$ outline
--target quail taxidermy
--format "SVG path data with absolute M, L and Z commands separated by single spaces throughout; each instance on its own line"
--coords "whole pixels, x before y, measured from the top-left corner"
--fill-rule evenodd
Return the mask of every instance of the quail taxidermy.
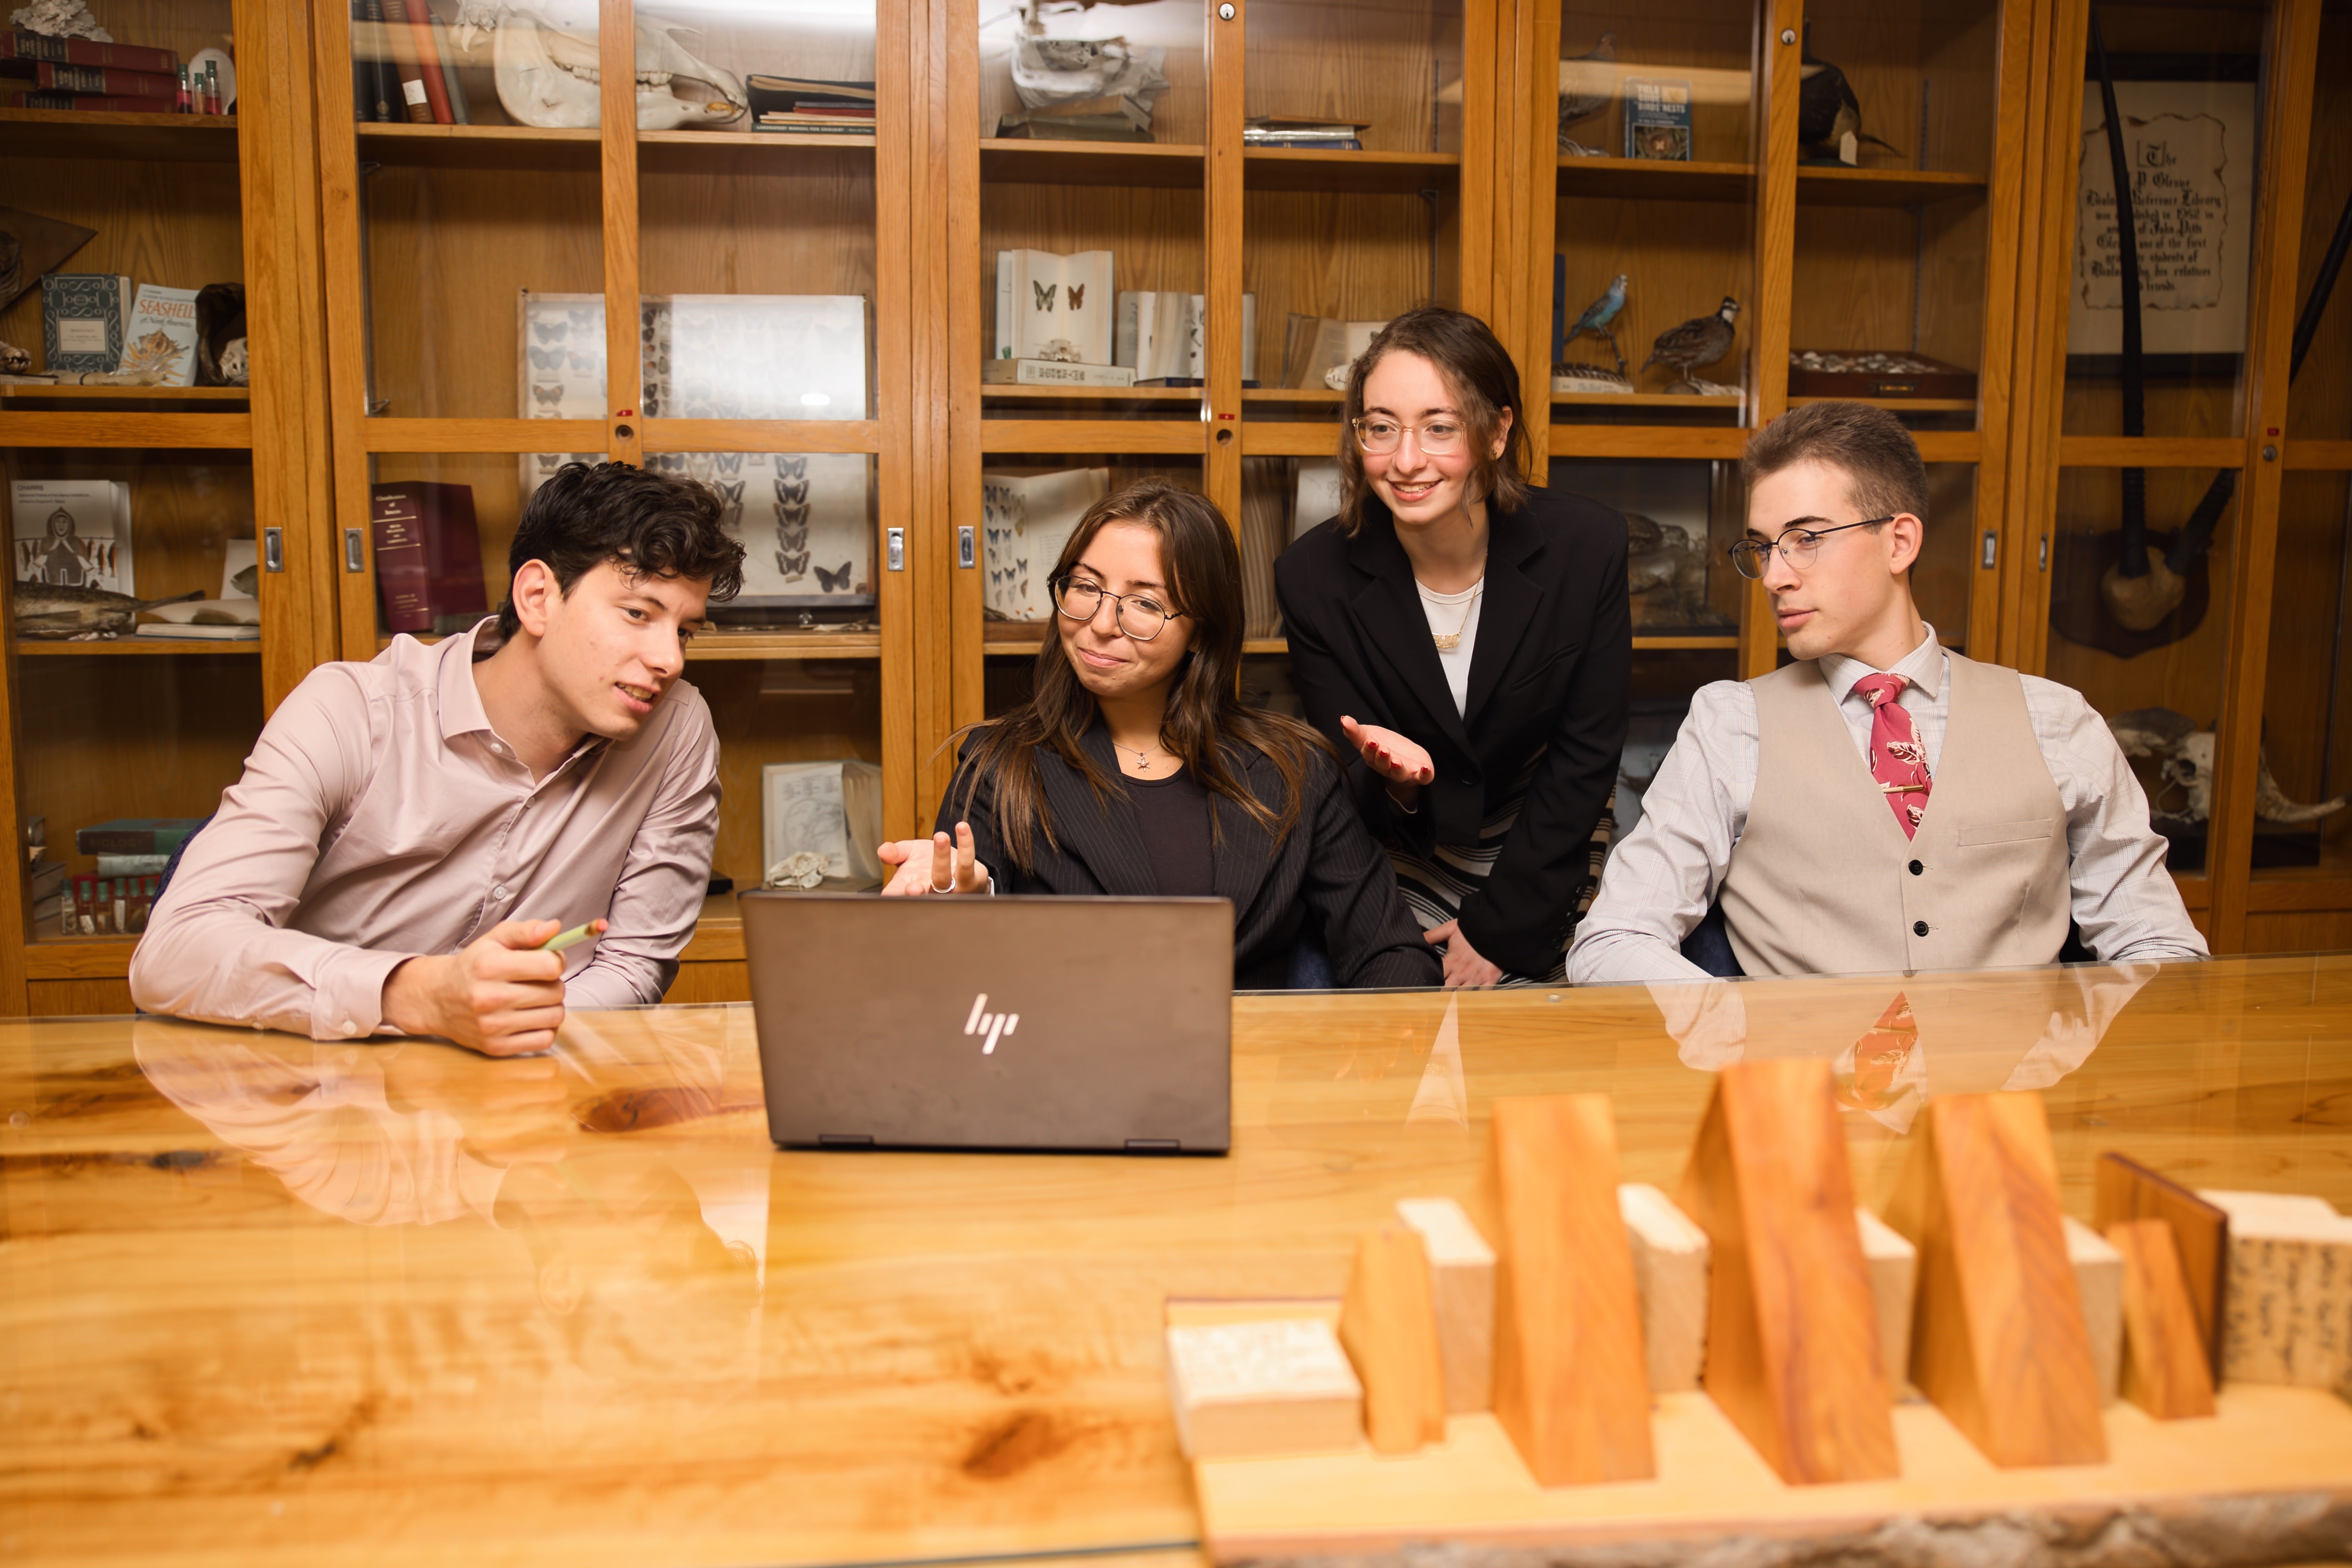
M 1664 363 L 1682 373 L 1668 391 L 1688 390 L 1702 395 L 1724 390 L 1694 376 L 1694 370 L 1714 364 L 1729 353 L 1736 338 L 1735 321 L 1739 307 L 1735 299 L 1726 296 L 1716 313 L 1691 319 L 1660 334 L 1654 341 L 1653 353 L 1642 369 Z

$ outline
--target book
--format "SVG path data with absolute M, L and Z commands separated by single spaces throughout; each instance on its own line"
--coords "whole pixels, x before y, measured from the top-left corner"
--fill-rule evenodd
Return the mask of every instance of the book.
M 169 622 L 152 622 L 138 625 L 133 635 L 145 637 L 184 640 L 257 641 L 260 634 L 258 626 L 240 624 L 208 624 Z
M 877 101 L 875 82 L 868 80 L 830 80 L 754 73 L 744 78 L 747 106 L 754 117 L 772 112 L 787 112 L 820 105 L 861 106 L 871 110 Z
M 811 135 L 872 140 L 876 133 L 873 122 L 859 123 L 853 121 L 806 121 L 787 118 L 771 117 L 753 123 L 752 130 L 756 132 Z
M 441 77 L 452 123 L 465 125 L 471 124 L 469 105 L 461 79 L 453 47 L 447 37 L 446 26 L 436 16 L 431 18 L 432 37 L 440 63 Z
M 32 62 L 34 86 L 42 90 L 88 94 L 140 97 L 176 97 L 177 77 L 114 68 L 42 62 Z
M 1341 503 L 1343 480 L 1337 460 L 1302 460 L 1297 466 L 1292 512 L 1291 538 L 1295 540 L 1338 514 Z
M 882 839 L 879 791 L 880 768 L 874 763 L 852 760 L 765 764 L 761 769 L 762 844 L 763 872 L 773 872 L 794 855 L 810 854 L 821 860 L 824 878 L 880 880 L 884 868 L 876 852 Z
M 441 482 L 409 480 L 372 486 L 372 517 L 379 596 L 389 631 L 461 633 L 488 613 L 471 486 Z
M 1071 535 L 1090 506 L 1109 492 L 1108 468 L 1069 469 L 1024 468 L 985 469 L 982 473 L 983 609 L 986 613 L 1018 621 L 1048 621 L 1054 614 L 1049 577 Z
M 366 110 L 358 118 L 373 122 L 404 122 L 405 117 L 396 69 L 392 58 L 381 0 L 352 0 L 354 11 L 352 46 L 355 66 L 362 69 Z
M 1353 146 L 1360 149 L 1360 136 L 1370 128 L 1370 122 L 1348 120 L 1327 120 L 1286 116 L 1255 116 L 1244 121 L 1243 138 L 1244 145 Z
M 1115 117 L 1006 116 L 1001 119 L 995 133 L 999 139 L 1048 140 L 1091 142 L 1152 142 L 1155 139 L 1148 128 L 1139 128 Z
M 1113 252 L 1095 249 L 1069 256 L 1024 249 L 997 252 L 997 305 L 994 358 L 1045 360 L 1096 365 L 1113 364 Z
M 1136 384 L 1136 370 L 1113 364 L 1087 364 L 1025 359 L 984 361 L 982 378 L 984 384 L 1008 384 L 1124 388 Z
M 176 111 L 176 94 L 169 97 L 136 96 L 109 96 L 56 91 L 0 89 L 0 106 L 37 110 L 128 113 L 172 113 Z
M 13 580 L 132 595 L 135 589 L 129 485 L 121 481 L 92 479 L 15 480 L 9 488 L 14 523 Z
M 1623 105 L 1623 155 L 1628 158 L 1658 161 L 1692 161 L 1690 81 L 1625 78 L 1622 83 Z
M 0 75 L 11 74 L 5 61 L 63 63 L 142 71 L 176 79 L 181 60 L 173 50 L 39 35 L 21 28 L 0 34 Z
M 1566 293 L 1567 258 L 1564 254 L 1556 253 L 1553 258 L 1551 329 L 1549 363 L 1556 365 L 1563 361 L 1568 332 L 1570 323 L 1567 315 Z
M 432 123 L 434 117 L 404 0 L 380 0 L 384 20 L 387 50 L 398 77 L 401 96 L 394 106 L 408 123 Z
M 1114 337 L 1114 363 L 1133 367 L 1137 381 L 1166 384 L 1196 384 L 1205 379 L 1204 295 L 1171 292 L 1122 291 L 1118 294 L 1118 313 Z M 1242 378 L 1246 384 L 1256 379 L 1256 322 L 1255 293 L 1244 292 L 1242 301 Z
M 157 385 L 193 386 L 196 362 L 196 291 L 141 283 L 137 289 L 126 329 L 124 352 L 118 368 L 122 371 L 157 369 L 163 373 Z
M 87 855 L 168 855 L 205 825 L 206 818 L 119 818 L 76 830 L 77 852 Z
M 1287 317 L 1282 386 L 1297 389 L 1328 388 L 1336 380 L 1344 385 L 1344 374 L 1387 322 L 1383 321 L 1354 321 L 1293 314 Z
M 97 875 L 103 878 L 152 876 L 163 874 L 169 863 L 169 852 L 162 854 L 144 855 L 100 854 L 97 858 Z
M 1356 138 L 1334 139 L 1307 138 L 1244 138 L 1244 146 L 1264 150 L 1362 151 L 1362 142 Z
M 440 124 L 455 123 L 442 72 L 441 58 L 436 44 L 432 13 L 425 0 L 404 0 L 433 122 Z

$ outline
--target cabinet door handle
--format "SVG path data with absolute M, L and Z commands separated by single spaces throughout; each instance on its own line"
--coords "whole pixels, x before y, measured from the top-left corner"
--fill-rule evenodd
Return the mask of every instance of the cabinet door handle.
M 265 527 L 262 531 L 262 552 L 265 570 L 271 573 L 283 573 L 285 566 L 282 527 Z
M 972 569 L 976 564 L 975 530 L 971 525 L 959 525 L 959 564 L 961 569 Z
M 344 531 L 344 548 L 345 570 L 351 574 L 362 574 L 366 569 L 363 531 L 356 528 L 347 528 Z
M 893 572 L 904 571 L 905 563 L 905 530 L 901 527 L 891 527 L 887 530 L 887 568 Z

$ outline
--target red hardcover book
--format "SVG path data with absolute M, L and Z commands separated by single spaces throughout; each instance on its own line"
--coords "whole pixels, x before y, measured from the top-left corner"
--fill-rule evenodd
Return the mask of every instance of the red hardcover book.
M 104 96 L 62 92 L 0 89 L 0 107 L 58 110 L 66 110 L 129 113 L 175 113 L 176 95 L 167 98 Z
M 89 39 L 53 37 L 20 29 L 0 34 L 0 59 L 71 64 L 149 72 L 170 77 L 176 82 L 180 61 L 175 52 L 167 49 L 95 42 Z
M 402 98 L 397 107 L 410 123 L 433 123 L 434 115 L 404 0 L 382 0 L 387 45 L 400 80 Z
M 442 69 L 440 55 L 434 37 L 431 11 L 425 0 L 406 0 L 406 6 L 433 122 L 442 124 L 455 123 Z
M 37 62 L 35 66 L 34 84 L 38 89 L 114 96 L 176 98 L 177 77 L 116 68 Z
M 372 506 L 377 584 L 388 630 L 394 632 L 464 631 L 488 612 L 471 487 L 421 480 L 373 485 Z

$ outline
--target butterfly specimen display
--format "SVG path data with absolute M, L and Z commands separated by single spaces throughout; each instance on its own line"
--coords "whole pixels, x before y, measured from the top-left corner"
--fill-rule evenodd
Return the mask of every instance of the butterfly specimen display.
M 815 570 L 824 592 L 830 593 L 846 591 L 849 586 L 852 569 L 851 563 L 845 561 L 836 572 L 819 566 Z
M 530 387 L 534 401 L 541 405 L 552 405 L 560 403 L 562 398 L 564 390 L 561 384 L 535 384 Z
M 566 351 L 560 348 L 545 349 L 531 347 L 527 349 L 528 357 L 532 367 L 544 370 L 561 369 L 566 362 Z
M 533 324 L 533 330 L 539 341 L 543 343 L 562 342 L 566 337 L 569 331 L 568 323 L 558 322 L 554 323 L 541 322 Z
M 1035 307 L 1038 310 L 1050 313 L 1054 310 L 1055 295 L 1058 285 L 1039 284 L 1033 281 L 1032 286 L 1034 295 Z
M 1066 296 L 1070 310 L 1076 311 L 1083 308 L 1086 285 L 1074 283 L 1067 286 Z
M 998 251 L 994 357 L 1107 365 L 1113 363 L 1116 300 L 1113 291 L 1113 253 L 1108 250 L 1087 251 L 1066 256 L 1034 250 Z

